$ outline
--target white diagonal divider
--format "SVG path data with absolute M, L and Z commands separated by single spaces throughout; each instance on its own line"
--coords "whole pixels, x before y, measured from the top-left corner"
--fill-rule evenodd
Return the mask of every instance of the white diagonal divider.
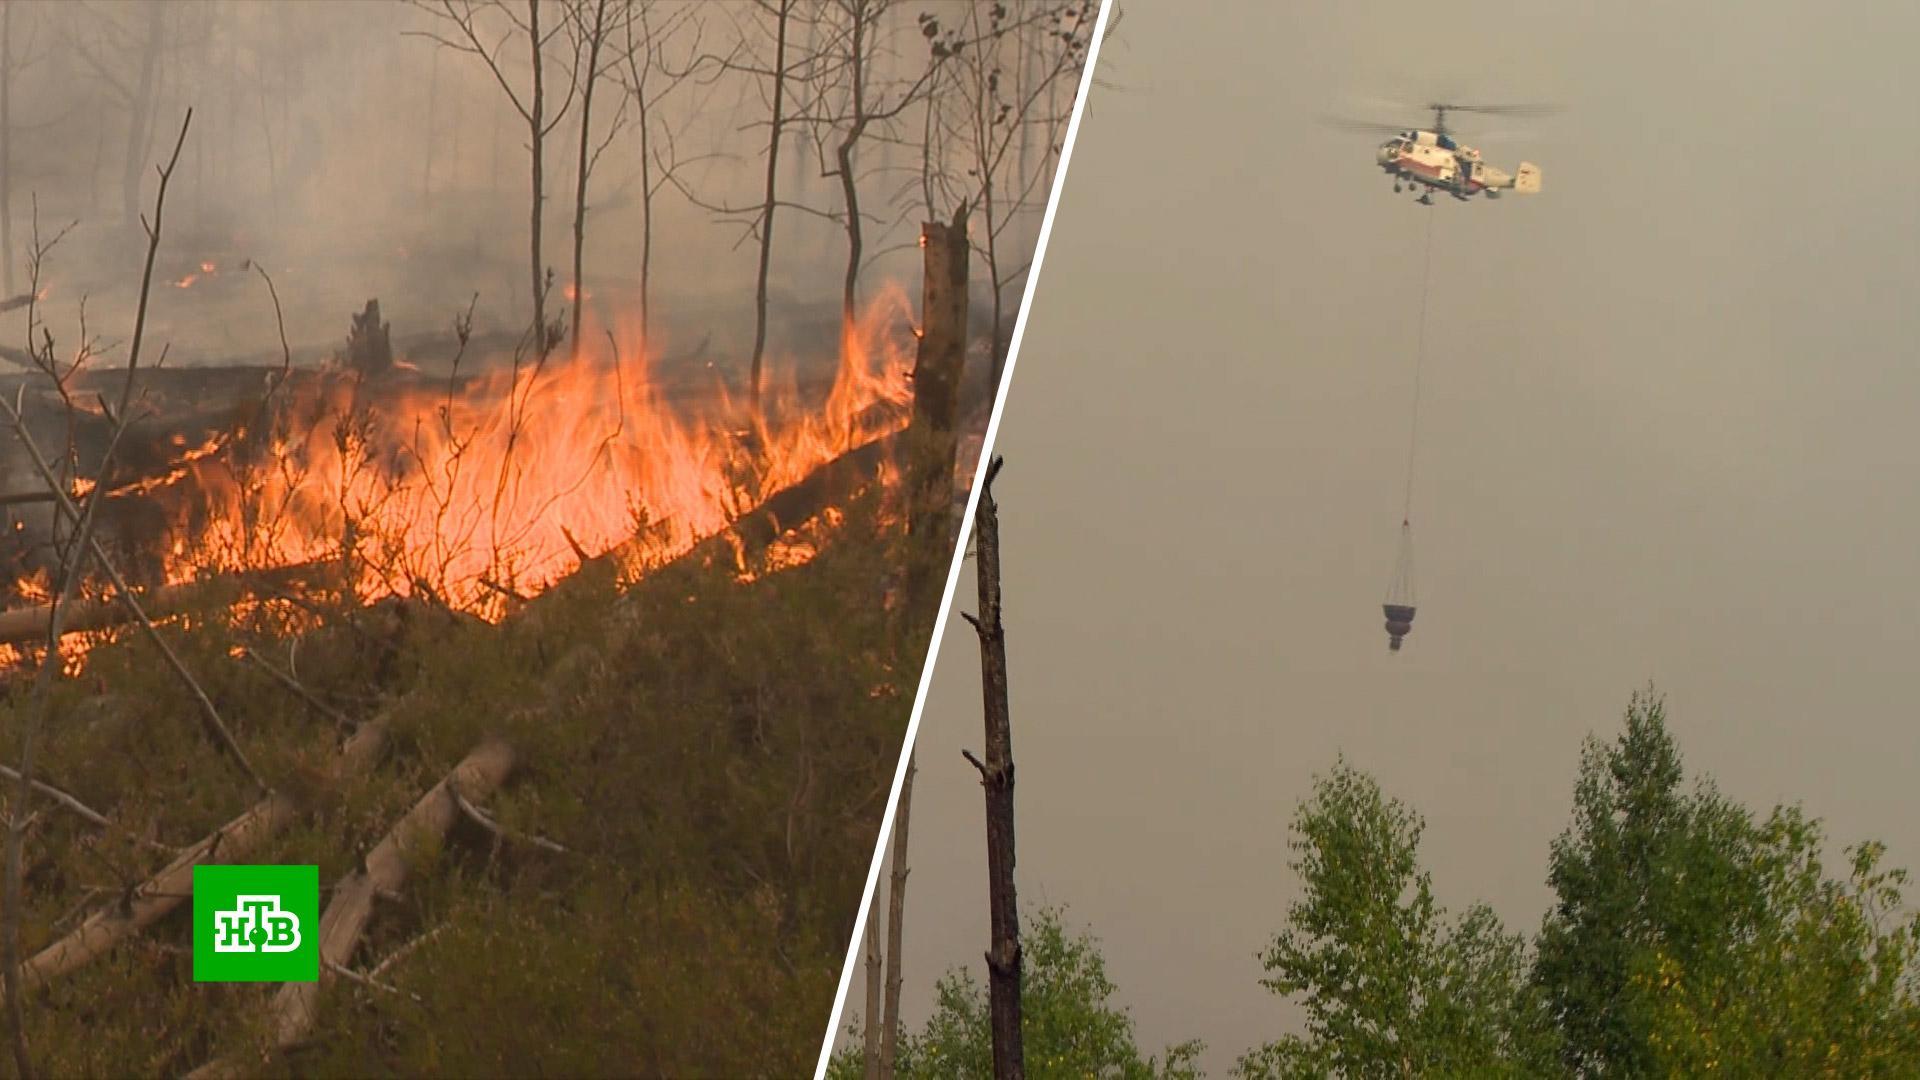
M 834 1002 L 825 1031 L 814 1080 L 824 1080 L 838 1036 L 885 855 L 910 756 L 916 740 L 933 675 L 934 666 L 949 618 L 985 475 L 992 460 L 995 442 L 1017 361 L 1080 126 L 1094 82 L 1101 48 L 1115 0 L 1101 0 L 1093 31 L 1014 328 L 975 471 L 941 601 L 930 638 L 910 719 L 881 823 Z

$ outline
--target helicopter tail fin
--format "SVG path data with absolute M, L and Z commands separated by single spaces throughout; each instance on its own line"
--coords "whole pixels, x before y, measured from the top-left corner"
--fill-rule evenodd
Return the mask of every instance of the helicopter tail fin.
M 1517 194 L 1538 194 L 1541 190 L 1541 174 L 1539 168 L 1531 162 L 1522 162 L 1518 167 L 1514 182 L 1514 189 Z

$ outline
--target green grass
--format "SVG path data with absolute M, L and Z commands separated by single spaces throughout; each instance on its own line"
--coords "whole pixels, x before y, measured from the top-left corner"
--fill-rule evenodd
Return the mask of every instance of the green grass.
M 462 819 L 443 844 L 418 849 L 403 895 L 381 901 L 351 967 L 362 972 L 431 930 L 434 934 L 381 975 L 395 993 L 332 980 L 310 1041 L 259 1066 L 264 1075 L 787 1076 L 809 1073 L 820 1042 L 909 711 L 930 613 L 889 610 L 903 548 L 866 500 L 812 563 L 742 584 L 724 566 L 686 559 L 624 590 L 602 571 L 577 574 L 498 627 L 400 604 L 353 615 L 385 648 L 338 624 L 290 638 L 276 608 L 228 615 L 225 595 L 209 597 L 202 616 L 163 628 L 270 784 L 300 799 L 305 813 L 249 861 L 319 864 L 324 895 L 451 766 L 488 735 L 507 738 L 520 754 L 517 770 L 485 807 L 508 831 L 558 842 L 565 854 L 502 838 Z M 137 634 L 91 652 L 83 675 L 60 684 L 38 771 L 126 829 L 107 834 L 48 804 L 27 840 L 25 950 L 29 955 L 166 861 L 165 847 L 188 845 L 254 803 L 257 792 L 207 735 L 191 698 Z M 49 1075 L 179 1074 L 215 1056 L 259 1051 L 269 988 L 193 984 L 187 904 L 145 933 L 25 1001 L 35 1062 Z M 228 651 L 237 642 L 253 648 L 351 718 L 389 717 L 391 746 L 375 770 L 329 783 L 341 736 L 332 722 Z M 0 709 L 0 747 L 17 746 L 24 685 Z

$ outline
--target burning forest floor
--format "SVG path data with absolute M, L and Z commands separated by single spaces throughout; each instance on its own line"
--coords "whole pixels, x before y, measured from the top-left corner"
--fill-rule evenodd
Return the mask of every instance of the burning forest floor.
M 909 541 L 907 505 L 945 505 L 942 469 L 905 483 L 910 460 L 971 476 L 988 404 L 975 392 L 947 404 L 945 456 L 923 456 L 906 297 L 889 289 L 844 336 L 828 374 L 773 363 L 763 410 L 743 410 L 707 365 L 653 363 L 614 344 L 526 364 L 474 343 L 474 367 L 415 365 L 371 306 L 328 364 L 146 371 L 123 429 L 104 404 L 120 384 L 108 365 L 51 383 L 52 362 L 22 376 L 23 435 L 60 466 L 58 498 L 26 446 L 0 461 L 7 529 L 0 601 L 0 743 L 18 745 L 33 716 L 43 716 L 22 869 L 22 1002 L 31 1051 L 48 1075 L 790 1075 L 807 1071 L 830 1006 L 933 620 L 924 569 L 951 556 L 943 526 Z M 209 863 L 318 865 L 322 983 L 269 988 L 193 981 L 192 867 Z M 63 502 L 89 506 L 96 540 L 153 621 L 143 626 L 96 575 L 67 606 L 62 666 L 43 711 L 35 696 L 53 586 L 73 549 Z M 0 771 L 0 801 L 18 804 L 19 774 Z
M 160 629 L 275 794 L 266 798 L 201 723 L 202 707 L 138 635 L 96 644 L 80 677 L 59 681 L 40 777 L 85 809 L 43 799 L 26 848 L 27 1030 L 49 1075 L 175 1075 L 219 1061 L 252 1075 L 796 1075 L 809 1068 L 831 1000 L 903 731 L 931 612 L 905 611 L 895 598 L 908 550 L 884 484 L 852 488 L 828 516 L 832 534 L 808 561 L 776 570 L 718 538 L 624 586 L 611 564 L 592 562 L 495 624 L 416 598 L 346 606 L 341 588 L 309 583 L 299 603 L 245 599 L 231 581 L 206 585 Z M 218 835 L 217 861 L 319 865 L 324 910 L 365 900 L 356 941 L 291 1028 L 271 987 L 193 983 L 190 903 L 167 893 L 163 869 Z M 10 742 L 25 694 L 0 713 Z M 745 551 L 763 561 L 777 544 Z

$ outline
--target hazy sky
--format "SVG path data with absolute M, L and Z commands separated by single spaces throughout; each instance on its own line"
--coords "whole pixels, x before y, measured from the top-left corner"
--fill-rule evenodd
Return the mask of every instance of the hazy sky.
M 1428 818 L 1424 857 L 1449 908 L 1484 897 L 1515 929 L 1534 931 L 1545 908 L 1547 843 L 1566 825 L 1581 736 L 1614 731 L 1632 690 L 1657 680 L 1690 765 L 1753 806 L 1799 799 L 1843 840 L 1884 837 L 1896 864 L 1920 868 L 1920 728 L 1911 693 L 1920 633 L 1913 561 L 1920 548 L 1914 286 L 1920 281 L 1911 43 L 1920 27 L 1912 5 L 1412 3 L 1131 2 L 1105 65 L 1126 90 L 1099 95 L 1081 134 L 999 441 L 1022 903 L 1059 904 L 1097 933 L 1145 1044 L 1203 1037 L 1211 1071 L 1296 1024 L 1297 1013 L 1257 985 L 1261 951 L 1296 893 L 1285 827 L 1313 777 L 1343 753 Z M 981 792 L 959 749 L 981 746 L 977 646 L 956 618 L 921 729 L 906 956 L 908 1018 L 925 1018 L 940 971 L 979 960 L 988 939 Z M 1417 123 L 1367 98 L 1563 102 L 1553 120 L 1457 120 L 1495 165 L 1537 161 L 1546 183 L 1538 198 L 1417 207 L 1372 166 L 1372 140 L 1315 123 L 1327 111 Z M 1388 654 L 1380 610 L 1398 536 L 1425 218 L 1434 216 L 1432 308 L 1414 511 L 1421 610 L 1404 652 Z
M 473 299 L 478 327 L 518 329 L 531 314 L 528 254 L 529 161 L 525 123 L 484 62 L 423 35 L 460 38 L 435 5 L 262 2 L 258 0 L 83 5 L 45 1 L 11 6 L 13 140 L 8 146 L 15 288 L 20 290 L 36 207 L 43 237 L 74 224 L 46 266 L 47 314 L 62 342 L 75 335 L 82 296 L 94 327 L 121 341 L 133 316 L 146 236 L 122 218 L 130 111 L 119 84 L 135 81 L 155 40 L 150 125 L 136 158 L 140 210 L 151 214 L 156 176 L 190 107 L 195 114 L 169 194 L 150 316 L 175 365 L 275 356 L 280 335 L 264 285 L 239 265 L 253 259 L 274 274 L 293 347 L 337 346 L 365 299 L 378 296 L 398 338 L 442 332 Z M 590 175 L 585 264 L 591 307 L 611 322 L 637 309 L 645 187 L 672 161 L 678 181 L 708 206 L 757 206 L 765 180 L 766 109 L 759 77 L 707 67 L 666 91 L 659 69 L 649 75 L 651 173 L 643 174 L 638 111 L 617 78 L 634 70 L 616 62 L 594 97 L 592 145 L 603 148 Z M 744 355 L 751 347 L 758 252 L 741 215 L 717 214 L 664 184 L 653 202 L 651 284 L 658 351 L 682 353 L 709 336 L 717 354 Z M 917 291 L 916 202 L 919 149 L 896 144 L 920 131 L 920 111 L 869 131 L 857 157 L 866 223 L 864 297 L 893 282 Z M 777 218 L 771 280 L 777 317 L 803 305 L 824 315 L 818 328 L 776 326 L 770 344 L 778 360 L 832 353 L 846 240 L 841 226 L 819 215 L 786 208 Z M 582 102 L 568 96 L 567 35 L 548 47 L 546 116 L 567 108 L 545 141 L 544 255 L 561 294 L 570 280 Z M 771 52 L 771 25 L 746 6 L 671 2 L 647 8 L 668 70 L 746 42 L 752 55 Z M 915 19 L 940 0 L 912 0 L 892 7 L 881 25 L 869 93 L 890 103 L 929 53 Z M 840 209 L 839 180 L 826 177 L 813 134 L 796 123 L 780 160 L 781 200 L 825 213 Z M 508 34 L 525 5 L 480 10 L 479 33 L 490 46 L 500 42 L 506 78 L 524 99 L 532 86 L 524 37 Z M 1002 239 L 1011 248 L 1030 244 L 1036 218 L 1022 213 Z M 802 53 L 828 35 L 804 17 L 794 27 Z M 17 342 L 25 312 L 0 319 L 0 339 Z M 609 43 L 603 62 L 626 51 L 624 33 Z M 790 103 L 816 92 L 797 75 Z M 115 84 L 99 78 L 93 64 L 123 73 Z M 562 5 L 541 5 L 550 29 Z

